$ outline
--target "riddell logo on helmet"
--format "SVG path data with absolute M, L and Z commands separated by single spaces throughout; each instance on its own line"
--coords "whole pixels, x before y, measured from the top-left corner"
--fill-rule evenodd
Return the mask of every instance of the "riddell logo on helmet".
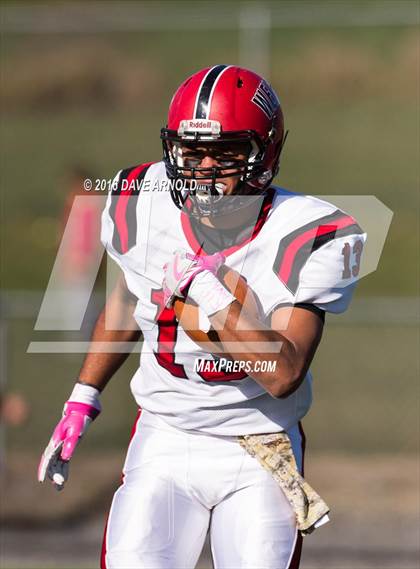
M 189 120 L 184 120 L 180 121 L 180 125 L 178 131 L 180 135 L 190 132 L 199 132 L 213 134 L 211 135 L 219 134 L 221 129 L 219 121 L 209 120 L 203 120 L 191 119 Z
M 188 121 L 188 126 L 189 128 L 198 129 L 210 129 L 212 125 L 211 121 Z

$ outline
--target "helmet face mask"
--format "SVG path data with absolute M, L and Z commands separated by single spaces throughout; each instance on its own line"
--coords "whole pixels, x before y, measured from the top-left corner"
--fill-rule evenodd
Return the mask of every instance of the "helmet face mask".
M 279 158 L 283 140 L 283 123 L 281 110 L 277 97 L 265 80 L 252 72 L 238 67 L 220 65 L 197 73 L 183 83 L 172 99 L 169 111 L 168 126 L 160 131 L 163 145 L 163 155 L 168 177 L 173 180 L 181 179 L 185 182 L 182 190 L 171 189 L 171 196 L 177 207 L 196 217 L 222 215 L 243 208 L 253 200 L 250 196 L 259 197 L 270 184 L 277 171 Z M 213 160 L 203 163 L 207 156 Z
M 263 163 L 261 159 L 262 149 L 249 135 L 241 138 L 230 138 L 227 132 L 228 140 L 190 142 L 169 139 L 166 145 L 164 140 L 164 151 L 167 158 L 166 164 L 170 164 L 169 172 L 171 178 L 184 180 L 187 190 L 172 189 L 172 197 L 178 207 L 183 208 L 191 215 L 198 217 L 213 216 L 225 214 L 240 208 L 250 201 L 249 196 L 253 189 L 246 184 L 262 174 Z M 202 162 L 207 156 L 212 158 L 213 165 L 202 167 Z M 249 198 L 243 201 L 239 199 L 239 195 L 245 195 Z M 261 195 L 260 191 L 254 191 L 257 197 Z M 232 188 L 226 195 L 226 187 Z M 196 184 L 190 184 L 193 179 Z

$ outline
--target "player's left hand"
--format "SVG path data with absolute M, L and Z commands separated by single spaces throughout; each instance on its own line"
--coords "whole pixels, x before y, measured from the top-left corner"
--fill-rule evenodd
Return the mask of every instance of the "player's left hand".
M 173 301 L 175 297 L 184 298 L 191 283 L 198 274 L 204 271 L 208 271 L 215 275 L 220 267 L 225 261 L 225 256 L 221 253 L 216 253 L 212 255 L 204 256 L 194 255 L 182 249 L 177 249 L 173 254 L 172 259 L 164 265 L 164 277 L 163 281 L 164 301 L 166 306 L 169 307 Z

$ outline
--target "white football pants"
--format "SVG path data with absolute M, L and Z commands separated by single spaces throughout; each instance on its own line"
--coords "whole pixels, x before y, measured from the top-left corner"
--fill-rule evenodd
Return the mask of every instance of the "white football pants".
M 105 532 L 102 556 L 102 569 L 192 569 L 196 565 L 209 529 L 214 569 L 289 569 L 299 567 L 301 537 L 297 531 L 294 514 L 282 491 L 269 473 L 239 445 L 235 438 L 183 432 L 171 427 L 155 416 L 143 410 L 138 418 L 129 447 L 123 473 L 123 483 L 114 496 Z M 302 468 L 304 435 L 297 424 L 289 433 L 298 466 Z

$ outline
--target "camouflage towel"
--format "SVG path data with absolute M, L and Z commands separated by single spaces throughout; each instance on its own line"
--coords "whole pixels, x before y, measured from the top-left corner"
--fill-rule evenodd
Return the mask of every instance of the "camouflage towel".
M 329 508 L 323 500 L 298 472 L 289 437 L 284 431 L 279 433 L 255 435 L 247 435 L 238 437 L 240 445 L 252 456 L 256 458 L 265 469 L 269 471 L 281 488 L 296 514 L 297 526 L 303 535 L 308 534 L 321 525 L 329 520 L 328 516 Z

